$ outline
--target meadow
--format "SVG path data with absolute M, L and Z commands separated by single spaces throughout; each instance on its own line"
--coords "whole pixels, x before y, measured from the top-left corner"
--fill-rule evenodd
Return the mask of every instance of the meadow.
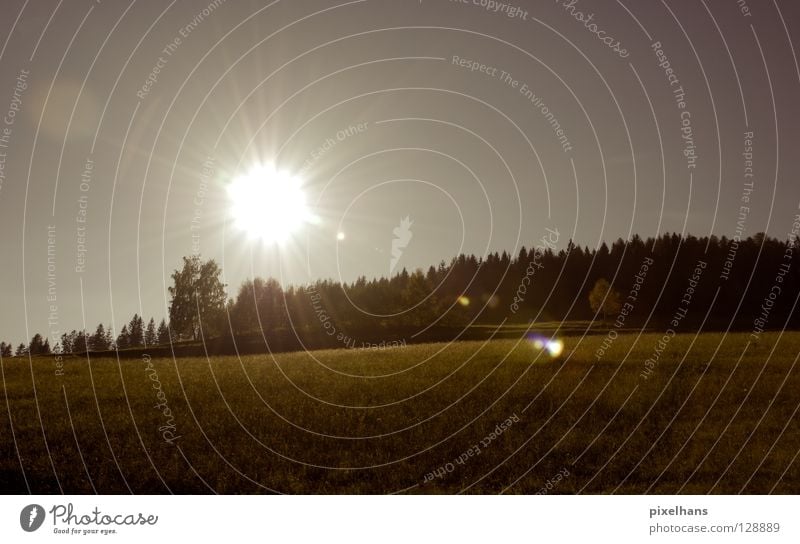
M 662 333 L 622 334 L 609 343 L 604 335 L 564 337 L 564 350 L 557 358 L 526 340 L 510 339 L 423 344 L 382 350 L 345 349 L 261 355 L 172 358 L 13 358 L 3 360 L 0 408 L 0 485 L 5 493 L 507 493 L 800 493 L 800 425 L 797 414 L 800 403 L 800 332 L 764 333 L 756 343 L 748 333 L 677 334 L 659 348 Z M 645 375 L 645 361 L 658 353 L 657 361 Z

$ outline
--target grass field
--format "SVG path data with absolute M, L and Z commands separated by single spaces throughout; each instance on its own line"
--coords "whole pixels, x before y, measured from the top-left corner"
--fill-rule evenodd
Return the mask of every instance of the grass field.
M 417 345 L 380 351 L 337 350 L 257 356 L 143 360 L 64 359 L 62 377 L 53 358 L 3 360 L 0 429 L 0 480 L 4 492 L 134 493 L 394 493 L 537 493 L 800 493 L 800 407 L 799 333 L 765 333 L 758 343 L 750 343 L 748 334 L 706 334 L 673 336 L 647 379 L 642 378 L 643 362 L 653 355 L 661 334 L 620 335 L 598 362 L 595 353 L 605 336 L 567 337 L 563 354 L 555 360 L 526 341 L 505 340 Z

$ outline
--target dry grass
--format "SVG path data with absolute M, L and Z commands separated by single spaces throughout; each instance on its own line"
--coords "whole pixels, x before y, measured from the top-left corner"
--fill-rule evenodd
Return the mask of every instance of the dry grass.
M 155 405 L 159 402 L 144 361 L 67 359 L 64 376 L 55 376 L 53 359 L 4 359 L 0 427 L 0 480 L 4 492 L 134 493 L 261 493 L 385 493 L 406 490 L 420 493 L 495 492 L 534 493 L 551 481 L 552 493 L 796 493 L 800 492 L 798 410 L 800 333 L 768 334 L 744 351 L 749 336 L 708 333 L 673 337 L 649 380 L 641 379 L 642 362 L 651 356 L 660 335 L 621 335 L 599 363 L 593 355 L 604 337 L 567 338 L 563 357 L 554 361 L 528 344 L 505 341 L 418 345 L 386 351 L 336 350 L 276 355 L 152 360 L 179 438 L 170 445 L 158 430 L 170 421 Z M 462 463 L 453 462 L 514 413 L 520 419 Z M 441 466 L 443 477 L 429 476 Z M 558 473 L 570 474 L 553 484 Z

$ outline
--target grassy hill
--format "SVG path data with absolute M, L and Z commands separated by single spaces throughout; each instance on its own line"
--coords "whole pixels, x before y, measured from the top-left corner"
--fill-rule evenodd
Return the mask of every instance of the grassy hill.
M 2 368 L 4 417 L 0 418 L 0 480 L 4 492 L 129 493 L 263 493 L 460 493 L 614 493 L 800 493 L 798 405 L 800 333 L 767 333 L 756 344 L 748 334 L 680 334 L 668 340 L 659 354 L 661 334 L 621 335 L 609 344 L 605 335 L 566 337 L 564 352 L 556 359 L 524 339 L 422 344 L 383 350 L 342 349 L 292 353 L 204 358 L 68 358 L 4 359 Z M 659 358 L 644 378 L 645 360 Z M 598 361 L 596 354 L 606 340 L 606 349 Z

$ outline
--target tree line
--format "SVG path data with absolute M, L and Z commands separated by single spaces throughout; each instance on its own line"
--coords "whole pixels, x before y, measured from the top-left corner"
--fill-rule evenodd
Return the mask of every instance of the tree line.
M 459 330 L 470 324 L 524 323 L 550 321 L 616 320 L 623 311 L 626 327 L 661 327 L 671 322 L 683 299 L 687 310 L 682 326 L 702 324 L 706 329 L 797 326 L 798 320 L 791 310 L 800 292 L 800 262 L 793 261 L 800 253 L 800 241 L 795 234 L 785 241 L 759 233 L 745 239 L 712 236 L 702 237 L 666 233 L 658 237 L 622 239 L 592 249 L 569 242 L 561 249 L 555 248 L 557 237 L 546 235 L 530 248 L 522 247 L 516 255 L 496 252 L 483 256 L 461 255 L 425 269 L 403 270 L 393 276 L 347 282 L 320 280 L 308 285 L 282 287 L 275 279 L 257 277 L 243 281 L 234 297 L 226 300 L 216 263 L 185 259 L 183 269 L 174 273 L 169 325 L 181 338 L 256 337 L 267 339 L 280 332 L 305 339 L 332 334 L 358 335 L 378 331 L 411 331 L 431 328 Z M 772 298 L 779 287 L 780 295 Z
M 281 334 L 305 340 L 343 334 L 348 336 L 418 330 L 431 327 L 441 330 L 459 330 L 470 324 L 528 323 L 542 321 L 615 319 L 624 307 L 625 326 L 661 326 L 671 321 L 680 301 L 691 295 L 684 326 L 703 323 L 705 328 L 780 328 L 799 324 L 793 306 L 800 293 L 800 262 L 793 262 L 800 250 L 800 242 L 796 236 L 783 241 L 760 233 L 746 239 L 669 234 L 643 239 L 638 236 L 589 249 L 570 242 L 560 250 L 548 236 L 530 248 L 522 247 L 516 255 L 494 252 L 485 256 L 461 255 L 425 269 L 404 270 L 390 277 L 341 282 L 325 279 L 306 285 L 282 286 L 276 279 L 255 277 L 244 281 L 229 299 L 216 261 L 203 261 L 199 256 L 183 257 L 183 266 L 172 273 L 168 322 L 163 318 L 157 327 L 152 317 L 145 327 L 142 317 L 134 315 L 115 338 L 111 329 L 100 324 L 92 334 L 77 330 L 63 335 L 52 350 L 48 339 L 36 334 L 27 345 L 21 344 L 12 352 L 17 355 L 119 350 L 216 339 L 259 338 L 267 341 Z M 12 345 L 1 342 L 0 356 L 11 357 Z
M 74 354 L 156 346 L 170 343 L 170 336 L 169 329 L 164 318 L 157 327 L 152 316 L 145 327 L 143 319 L 136 313 L 128 324 L 124 324 L 119 334 L 114 336 L 112 327 L 98 324 L 94 333 L 75 330 L 61 335 L 59 340 L 52 348 L 48 339 L 37 333 L 33 336 L 28 344 L 20 343 L 14 350 L 10 343 L 0 342 L 0 353 L 3 357 L 38 356 L 54 354 Z

